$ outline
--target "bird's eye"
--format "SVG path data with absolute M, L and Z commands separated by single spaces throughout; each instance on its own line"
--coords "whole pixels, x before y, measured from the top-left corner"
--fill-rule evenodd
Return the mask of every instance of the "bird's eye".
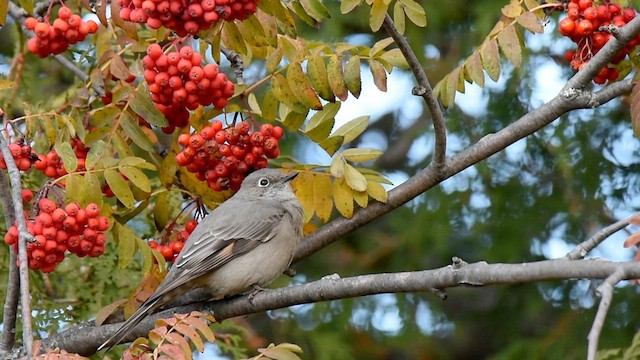
M 270 183 L 268 179 L 264 178 L 260 178 L 258 182 L 258 185 L 261 187 L 267 187 L 269 184 Z

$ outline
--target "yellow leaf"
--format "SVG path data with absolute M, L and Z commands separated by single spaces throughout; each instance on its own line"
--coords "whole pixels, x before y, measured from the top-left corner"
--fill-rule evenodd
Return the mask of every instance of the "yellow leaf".
M 485 43 L 480 52 L 483 67 L 489 77 L 494 81 L 498 81 L 500 74 L 501 70 L 500 59 L 497 41 L 496 38 Z
M 401 2 L 407 16 L 412 23 L 419 27 L 425 27 L 427 24 L 426 13 L 424 9 L 420 4 L 413 0 L 398 0 Z
M 484 75 L 480 55 L 476 50 L 467 60 L 465 63 L 465 70 L 471 79 L 472 82 L 477 84 L 481 87 L 484 87 Z
M 377 41 L 374 45 L 373 45 L 369 51 L 369 55 L 370 57 L 374 57 L 378 55 L 386 48 L 394 42 L 393 38 L 389 37 Z
M 520 15 L 524 10 L 521 6 L 519 1 L 517 0 L 511 0 L 510 4 L 507 5 L 502 8 L 502 13 L 506 16 L 510 18 L 514 18 Z
M 361 4 L 362 0 L 342 0 L 340 6 L 340 10 L 342 14 L 346 14 L 350 12 L 354 9 Z
M 367 181 L 365 177 L 356 169 L 350 164 L 345 164 L 344 178 L 348 186 L 352 189 L 356 191 L 365 191 L 367 188 Z
M 382 24 L 387 13 L 388 5 L 384 0 L 373 0 L 373 5 L 371 9 L 370 16 L 370 26 L 373 31 L 376 32 L 381 28 Z
M 308 108 L 303 105 L 298 99 L 293 92 L 286 79 L 280 74 L 276 74 L 272 79 L 272 89 L 275 97 L 288 107 L 290 109 L 297 112 L 301 113 L 306 112 Z
M 369 197 L 367 192 L 365 191 L 359 192 L 355 191 L 357 192 L 353 192 L 354 199 L 356 203 L 357 204 L 362 208 L 366 208 L 368 204 L 368 199 Z
M 374 59 L 369 59 L 370 69 L 373 76 L 374 83 L 379 90 L 383 92 L 387 92 L 387 75 L 385 69 L 381 63 Z
M 234 22 L 224 22 L 223 31 L 222 29 L 221 37 L 223 44 L 230 49 L 235 51 L 240 54 L 246 54 L 247 52 L 245 41 L 240 32 L 238 28 Z
M 353 148 L 351 149 L 347 149 L 342 152 L 342 156 L 347 160 L 353 162 L 364 162 L 373 160 L 378 158 L 384 153 L 381 151 L 376 149 L 366 148 Z
M 327 70 L 328 79 L 330 87 L 334 95 L 342 101 L 346 100 L 348 96 L 348 91 L 345 84 L 341 59 L 336 55 L 330 55 Z
M 352 218 L 354 209 L 352 190 L 346 183 L 344 179 L 335 179 L 333 183 L 333 195 L 334 203 L 336 208 L 343 216 L 347 218 Z
M 377 182 L 369 180 L 367 183 L 367 193 L 374 199 L 380 202 L 385 203 L 387 202 L 388 194 L 387 192 L 381 184 Z
M 292 186 L 296 195 L 303 207 L 304 211 L 304 223 L 308 222 L 313 216 L 315 210 L 314 197 L 314 187 L 313 183 L 315 178 L 313 172 L 301 171 L 294 181 L 293 180 Z
M 332 161 L 330 167 L 330 174 L 335 177 L 338 178 L 343 178 L 344 176 L 346 162 L 342 156 L 335 156 Z
M 282 60 L 283 54 L 282 47 L 277 47 L 279 48 L 273 49 L 271 50 L 268 55 L 266 59 L 266 63 L 265 65 L 267 72 L 271 73 L 275 71 Z
M 333 132 L 332 136 L 340 136 L 344 137 L 343 142 L 348 143 L 352 141 L 365 131 L 368 125 L 369 120 L 371 116 L 361 116 L 351 120 L 346 123 Z
M 319 22 L 325 19 L 330 17 L 330 13 L 323 3 L 319 0 L 300 0 L 300 2 L 304 8 L 307 13 L 313 18 Z
M 522 57 L 522 51 L 520 42 L 515 26 L 512 24 L 499 33 L 497 37 L 499 45 L 507 59 L 513 63 L 517 67 L 521 67 Z
M 16 83 L 12 81 L 6 80 L 0 80 L 0 91 L 5 90 L 12 89 L 16 87 Z M 0 2 L 2 2 L 1 0 Z
M 310 119 L 307 125 L 307 128 L 311 129 L 315 127 L 319 124 L 325 121 L 329 121 L 332 119 L 334 119 L 341 106 L 341 103 L 330 103 L 325 105 L 323 109 L 315 113 Z
M 330 219 L 333 207 L 332 190 L 332 183 L 329 174 L 323 173 L 316 173 L 313 182 L 313 201 L 316 214 L 321 221 L 326 222 Z
M 55 151 L 56 151 L 62 160 L 65 170 L 69 173 L 75 172 L 77 168 L 78 163 L 78 159 L 76 156 L 75 152 L 72 148 L 69 142 L 57 142 L 54 146 Z
M 393 16 L 394 23 L 396 28 L 400 34 L 404 34 L 405 33 L 406 25 L 406 21 L 405 14 L 400 2 L 396 1 L 394 5 Z
M 519 24 L 528 30 L 533 33 L 544 33 L 544 28 L 536 15 L 530 12 L 525 12 L 525 13 L 517 17 L 516 20 Z

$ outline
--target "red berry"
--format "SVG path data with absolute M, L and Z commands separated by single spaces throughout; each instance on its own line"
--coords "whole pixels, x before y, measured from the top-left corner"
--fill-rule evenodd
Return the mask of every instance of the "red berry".
M 21 195 L 24 203 L 28 203 L 32 201 L 34 196 L 33 192 L 31 190 L 27 189 L 22 189 Z
M 86 210 L 86 214 L 88 218 L 94 218 L 100 215 L 100 209 L 98 205 L 94 203 L 91 203 L 87 205 Z

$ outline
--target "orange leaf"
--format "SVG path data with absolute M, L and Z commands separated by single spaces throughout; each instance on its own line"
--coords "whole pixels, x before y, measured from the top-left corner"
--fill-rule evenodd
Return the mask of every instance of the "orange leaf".
M 522 62 L 522 50 L 520 42 L 515 26 L 511 24 L 504 29 L 499 33 L 497 37 L 499 45 L 507 59 L 511 62 L 517 67 L 520 67 Z
M 623 246 L 626 248 L 637 245 L 640 243 L 640 232 L 636 232 L 636 233 L 631 234 L 625 241 Z
M 120 299 L 106 306 L 99 310 L 96 316 L 95 322 L 97 326 L 102 325 L 103 322 L 119 307 L 123 304 L 129 301 L 128 299 Z
M 480 52 L 483 67 L 487 73 L 488 76 L 494 81 L 498 81 L 501 72 L 500 57 L 496 38 L 484 44 Z

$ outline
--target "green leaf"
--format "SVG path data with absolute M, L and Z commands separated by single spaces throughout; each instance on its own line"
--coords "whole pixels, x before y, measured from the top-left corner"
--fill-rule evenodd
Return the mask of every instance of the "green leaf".
M 327 70 L 328 79 L 330 87 L 334 95 L 342 101 L 346 100 L 348 96 L 348 91 L 345 84 L 342 66 L 342 62 L 340 58 L 336 55 L 330 55 Z
M 497 41 L 498 40 L 494 39 L 486 43 L 481 49 L 480 52 L 483 67 L 489 77 L 494 81 L 498 81 L 501 71 L 500 58 Z
M 142 258 L 142 269 L 141 269 L 143 273 L 150 271 L 153 265 L 153 257 L 151 249 L 146 241 L 140 238 L 136 237 L 136 244 Z
M 515 67 L 520 67 L 522 62 L 522 50 L 520 42 L 515 26 L 512 24 L 505 28 L 498 34 L 497 39 L 500 46 L 505 56 L 509 61 L 513 63 Z
M 71 143 L 66 142 L 62 142 L 54 144 L 54 148 L 62 160 L 65 170 L 69 173 L 75 172 L 77 168 L 78 164 L 78 160 L 73 149 L 70 144 Z
M 354 148 L 345 150 L 340 154 L 347 160 L 353 162 L 364 162 L 374 160 L 380 157 L 384 153 L 381 151 L 376 149 L 364 148 Z M 364 191 L 363 189 L 359 191 Z
M 153 144 L 149 138 L 135 121 L 129 113 L 125 111 L 121 114 L 120 124 L 125 133 L 129 136 L 134 143 L 144 150 L 151 152 L 153 152 L 154 148 Z
M 163 127 L 169 125 L 165 117 L 154 105 L 146 93 L 144 94 L 138 89 L 131 94 L 129 101 L 129 105 L 134 112 L 139 115 L 145 120 L 149 123 L 156 126 Z
M 409 68 L 409 64 L 399 48 L 395 48 L 383 53 L 380 58 L 390 63 L 396 67 L 405 69 Z
M 350 164 L 345 164 L 344 178 L 348 186 L 352 189 L 359 192 L 366 191 L 367 187 L 367 181 L 365 177 L 356 169 Z
M 246 54 L 247 50 L 245 42 L 238 28 L 234 22 L 229 22 L 225 21 L 222 32 L 221 37 L 223 44 L 230 49 L 235 51 L 240 54 Z
M 115 119 L 121 114 L 122 110 L 114 105 L 109 105 L 98 109 L 91 114 L 91 122 L 95 127 L 100 128 L 111 127 Z
M 152 164 L 148 163 L 145 159 L 138 157 L 134 156 L 130 156 L 120 160 L 118 164 L 121 166 L 132 166 L 149 170 L 156 170 L 156 167 Z
M 273 90 L 269 89 L 265 94 L 264 98 L 263 98 L 261 110 L 262 110 L 262 116 L 263 118 L 272 120 L 276 118 L 279 103 L 277 98 L 275 96 Z
M 142 171 L 137 168 L 130 166 L 124 166 L 120 165 L 119 168 L 120 172 L 124 174 L 133 184 L 141 190 L 147 193 L 151 192 L 151 184 L 148 178 Z
M 304 133 L 311 139 L 315 142 L 319 143 L 327 138 L 331 132 L 334 124 L 334 119 L 329 119 L 328 121 L 324 121 L 319 124 L 315 127 L 306 129 Z
M 370 26 L 373 32 L 377 32 L 381 27 L 385 17 L 387 13 L 388 5 L 384 0 L 373 0 L 373 5 L 371 9 L 370 16 Z
M 306 112 L 308 108 L 298 100 L 297 96 L 295 95 L 290 87 L 288 82 L 285 77 L 280 74 L 276 74 L 272 79 L 272 89 L 275 96 L 278 100 L 284 104 L 290 109 L 297 112 L 302 113 Z
M 319 144 L 329 155 L 333 155 L 340 147 L 344 142 L 344 138 L 341 136 L 330 136 L 324 140 L 322 140 Z
M 307 73 L 313 87 L 317 92 L 320 97 L 329 102 L 335 102 L 335 98 L 330 86 L 326 67 L 323 57 L 318 54 L 316 54 L 309 59 L 307 63 Z
M 306 108 L 317 110 L 322 110 L 322 105 L 317 95 L 303 71 L 300 62 L 290 64 L 287 70 L 287 77 L 290 87 L 294 94 Z
M 67 203 L 76 202 L 82 203 L 82 190 L 84 186 L 84 177 L 79 174 L 70 174 L 66 179 L 66 194 L 65 192 L 66 199 L 65 199 Z
M 355 98 L 359 98 L 361 91 L 361 66 L 360 57 L 356 55 L 351 57 L 347 62 L 345 66 L 344 74 L 344 78 L 345 84 L 348 90 L 353 94 Z
M 344 139 L 344 143 L 348 143 L 352 141 L 365 131 L 367 127 L 369 122 L 370 116 L 361 116 L 351 120 L 346 123 L 333 132 L 332 136 L 342 136 Z
M 96 174 L 91 172 L 89 172 L 84 175 L 84 183 L 82 189 L 82 199 L 81 203 L 90 203 L 103 204 L 103 199 L 102 188 L 99 180 Z
M 267 72 L 272 73 L 276 70 L 279 64 L 281 63 L 283 55 L 282 49 L 283 48 L 279 47 L 271 50 L 268 55 L 266 59 L 266 64 L 265 64 Z
M 330 17 L 330 13 L 323 3 L 319 0 L 300 0 L 300 2 L 304 8 L 307 13 L 313 18 L 319 22 L 325 19 Z
M 369 59 L 370 69 L 373 77 L 374 83 L 379 90 L 385 92 L 387 91 L 387 75 L 385 69 L 381 63 L 374 59 Z
M 125 207 L 129 208 L 133 208 L 135 200 L 132 192 L 128 184 L 122 177 L 119 172 L 112 169 L 107 169 L 104 173 L 105 179 L 107 183 L 115 195 L 118 199 Z
M 340 4 L 340 10 L 342 14 L 346 14 L 350 12 L 361 4 L 362 0 L 342 0 Z
M 86 157 L 85 162 L 85 166 L 87 170 L 92 170 L 105 154 L 106 150 L 106 144 L 103 140 L 99 140 L 92 144 L 90 149 Z
M 133 232 L 129 227 L 123 225 L 118 222 L 116 222 L 113 229 L 114 233 L 114 237 L 117 239 L 118 245 L 118 264 L 120 268 L 124 268 L 128 266 L 132 259 L 136 249 L 137 238 Z
M 308 25 L 311 27 L 317 28 L 318 26 L 318 20 L 317 20 L 308 13 L 300 2 L 301 1 L 292 1 L 287 4 L 294 11 L 296 15 Z
M 293 111 L 292 111 L 287 114 L 285 119 L 283 121 L 284 124 L 289 128 L 295 131 L 299 130 L 300 128 L 303 124 L 307 117 L 308 113 L 308 111 L 304 112 L 305 113 L 300 113 Z
M 319 124 L 325 121 L 329 121 L 335 118 L 335 116 L 338 112 L 341 106 L 341 103 L 330 103 L 325 105 L 324 109 L 315 113 L 310 119 L 307 125 L 307 129 L 311 129 L 315 127 Z
M 426 13 L 424 9 L 420 4 L 413 0 L 398 0 L 401 2 L 406 14 L 410 21 L 414 23 L 417 27 L 425 27 L 427 24 Z

